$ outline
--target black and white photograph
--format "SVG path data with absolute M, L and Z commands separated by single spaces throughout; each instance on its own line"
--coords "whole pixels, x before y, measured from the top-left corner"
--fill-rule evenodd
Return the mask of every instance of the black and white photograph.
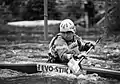
M 120 84 L 120 0 L 0 0 L 0 84 Z

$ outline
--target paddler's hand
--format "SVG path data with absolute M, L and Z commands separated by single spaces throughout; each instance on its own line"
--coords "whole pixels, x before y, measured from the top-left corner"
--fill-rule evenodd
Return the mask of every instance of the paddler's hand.
M 93 47 L 94 50 L 95 46 L 95 43 L 93 43 L 89 42 L 84 45 L 90 48 L 91 47 Z
M 66 58 L 69 60 L 73 57 L 73 54 L 66 54 Z
M 78 57 L 80 60 L 83 56 L 86 60 L 87 59 L 86 56 L 86 52 L 82 52 L 82 53 L 78 55 Z

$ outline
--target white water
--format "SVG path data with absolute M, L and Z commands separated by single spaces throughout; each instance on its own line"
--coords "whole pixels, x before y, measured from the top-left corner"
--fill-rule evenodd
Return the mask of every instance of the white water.
M 26 76 L 36 76 L 34 75 L 40 76 L 45 75 L 43 76 L 52 77 L 61 78 L 74 79 L 79 79 L 90 80 L 97 81 L 99 79 L 104 79 L 102 78 L 96 74 L 95 73 L 93 74 L 82 75 L 84 74 L 77 75 L 64 73 L 53 72 L 43 73 L 39 73 L 29 74 L 23 73 L 8 69 L 1 69 L 0 72 L 0 78 L 9 78 L 13 77 Z
M 9 22 L 6 24 L 10 25 L 24 27 L 22 26 L 27 27 L 33 27 L 40 26 L 44 26 L 44 20 L 37 20 L 35 21 L 21 21 L 13 22 Z M 62 21 L 58 20 L 48 20 L 48 25 L 53 25 L 58 24 Z

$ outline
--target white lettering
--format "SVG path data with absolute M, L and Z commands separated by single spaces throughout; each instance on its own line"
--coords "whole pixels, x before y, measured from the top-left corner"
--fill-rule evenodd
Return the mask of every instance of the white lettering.
M 66 72 L 64 73 L 69 73 L 68 70 L 68 68 L 64 67 L 60 67 L 47 65 L 39 65 L 41 64 L 37 65 L 37 71 L 44 72 L 57 72 L 61 73 Z
M 49 66 L 49 70 L 50 72 L 54 70 L 55 69 L 51 66 Z
M 43 66 L 43 70 L 44 72 L 48 72 L 49 68 L 49 66 L 47 66 L 41 65 Z

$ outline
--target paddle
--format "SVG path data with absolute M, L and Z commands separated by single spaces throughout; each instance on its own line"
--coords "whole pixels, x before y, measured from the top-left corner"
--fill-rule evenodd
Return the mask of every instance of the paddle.
M 70 71 L 71 69 L 73 73 L 76 73 L 80 70 L 82 70 L 81 61 L 82 63 L 83 59 L 87 59 L 87 57 L 83 55 L 82 55 L 76 59 L 76 57 L 74 57 L 68 62 L 68 66 L 70 69 Z M 88 51 L 87 50 L 85 54 L 87 54 L 95 47 L 91 46 Z M 95 43 L 95 45 L 99 42 L 101 38 L 99 38 Z
M 79 59 L 80 59 L 78 64 L 82 70 L 81 61 L 82 63 L 83 59 L 87 59 L 87 57 L 82 55 Z M 87 52 L 86 50 L 86 55 L 94 48 L 92 45 Z M 97 45 L 97 43 L 101 40 L 101 36 L 95 43 L 95 47 Z

